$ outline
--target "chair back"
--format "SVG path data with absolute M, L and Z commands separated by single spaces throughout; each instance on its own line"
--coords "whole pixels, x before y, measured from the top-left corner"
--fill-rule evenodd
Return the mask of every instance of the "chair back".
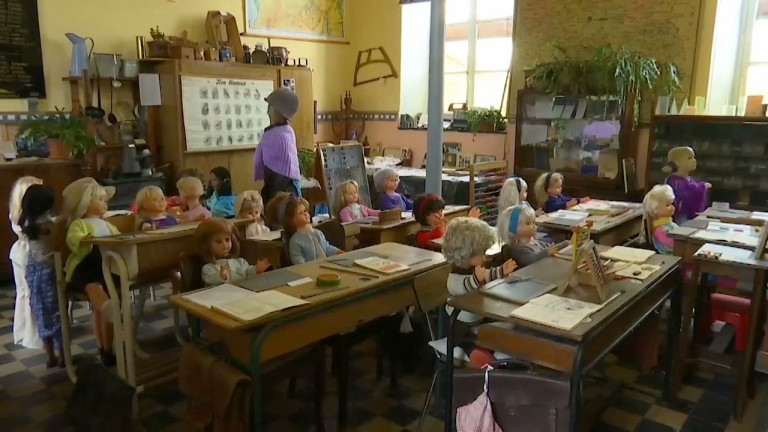
M 140 218 L 134 213 L 130 214 L 123 214 L 115 215 L 105 219 L 105 220 L 113 225 L 118 229 L 120 233 L 129 234 L 140 230 Z
M 186 292 L 202 288 L 205 286 L 202 277 L 202 269 L 205 263 L 199 255 L 195 253 L 185 253 L 180 256 L 180 267 L 179 292 L 183 293 Z
M 337 219 L 332 219 L 316 226 L 316 229 L 322 231 L 329 243 L 339 249 L 344 250 L 346 249 L 346 236 L 344 228 Z
M 451 266 L 446 264 L 421 274 L 415 277 L 413 283 L 414 290 L 418 306 L 421 312 L 426 313 L 436 308 L 446 304 L 448 296 L 447 281 Z

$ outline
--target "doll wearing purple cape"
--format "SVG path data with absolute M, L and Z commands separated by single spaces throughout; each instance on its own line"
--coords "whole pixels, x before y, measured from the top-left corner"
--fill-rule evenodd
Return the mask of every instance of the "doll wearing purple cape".
M 708 204 L 708 191 L 711 187 L 710 183 L 692 178 L 688 175 L 696 169 L 696 161 L 693 149 L 689 147 L 676 147 L 669 151 L 667 164 L 661 169 L 665 172 L 671 173 L 666 182 L 673 189 L 675 196 L 674 205 L 676 209 L 673 220 L 677 223 L 681 224 L 695 217 L 706 209 Z

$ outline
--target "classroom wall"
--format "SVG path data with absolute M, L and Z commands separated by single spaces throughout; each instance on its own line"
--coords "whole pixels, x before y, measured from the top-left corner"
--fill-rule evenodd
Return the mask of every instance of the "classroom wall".
M 126 58 L 136 58 L 135 36 L 142 35 L 150 40 L 149 29 L 158 25 L 166 35 L 179 35 L 186 29 L 190 41 L 206 41 L 204 24 L 207 11 L 215 9 L 229 12 L 237 18 L 239 29 L 244 29 L 243 12 L 243 0 L 183 0 L 172 2 L 165 0 L 142 0 L 120 1 L 90 0 L 51 0 L 38 2 L 47 96 L 41 103 L 40 109 L 45 111 L 60 107 L 70 107 L 69 87 L 60 80 L 69 74 L 71 44 L 63 34 L 69 32 L 94 38 L 95 44 L 94 52 L 121 53 Z M 347 63 L 348 46 L 341 44 L 279 40 L 273 40 L 273 44 L 287 46 L 291 52 L 291 57 L 306 57 L 315 72 L 314 83 L 315 96 L 321 109 L 335 109 L 339 95 L 345 86 L 333 70 Z M 21 100 L 0 100 L 0 111 L 26 111 L 26 102 Z M 258 42 L 266 44 L 266 39 L 242 37 L 243 42 L 253 47 Z M 347 0 L 347 4 L 366 3 L 361 0 Z M 347 20 L 352 21 L 352 16 L 348 10 Z

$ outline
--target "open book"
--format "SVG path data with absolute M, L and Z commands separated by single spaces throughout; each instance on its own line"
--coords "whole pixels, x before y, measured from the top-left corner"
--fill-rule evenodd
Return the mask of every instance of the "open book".
M 230 284 L 224 284 L 196 291 L 182 296 L 186 299 L 205 307 L 215 310 L 240 321 L 250 321 L 275 312 L 310 303 L 304 300 L 296 298 L 274 290 L 265 291 L 256 293 Z
M 579 224 L 587 218 L 589 214 L 585 212 L 574 211 L 568 210 L 560 210 L 549 214 L 545 217 L 552 223 L 560 225 L 570 226 Z
M 383 258 L 377 257 L 370 257 L 368 258 L 359 259 L 354 261 L 359 266 L 382 273 L 389 274 L 407 270 L 411 268 L 409 266 Z
M 532 300 L 511 312 L 511 316 L 533 322 L 568 331 L 573 329 L 586 318 L 599 310 L 619 294 L 619 292 L 602 304 L 594 304 L 558 296 L 551 294 L 545 294 Z

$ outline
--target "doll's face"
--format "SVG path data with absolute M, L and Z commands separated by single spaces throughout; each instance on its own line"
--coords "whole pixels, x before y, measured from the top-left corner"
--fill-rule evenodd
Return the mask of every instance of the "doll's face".
M 307 226 L 311 224 L 311 218 L 308 210 L 305 205 L 299 204 L 297 207 L 296 212 L 293 219 L 293 223 L 296 228 L 301 228 Z
M 535 236 L 536 231 L 536 227 L 535 220 L 530 220 L 532 221 L 526 222 L 520 221 L 517 228 L 516 235 L 519 239 L 529 239 Z
M 142 203 L 142 209 L 151 212 L 161 213 L 166 211 L 167 207 L 167 202 L 164 196 L 160 195 L 152 195 L 145 198 Z
M 392 176 L 388 178 L 387 179 L 385 185 L 385 191 L 388 192 L 395 192 L 397 189 L 399 185 L 399 176 Z
M 668 201 L 664 200 L 663 202 L 660 202 L 656 210 L 656 217 L 660 218 L 665 217 L 670 217 L 674 215 L 675 209 L 673 201 Z
M 527 190 L 520 193 L 520 201 L 521 203 L 527 200 L 527 196 L 528 196 Z
M 346 205 L 357 203 L 359 199 L 359 195 L 358 188 L 350 183 L 346 188 L 345 192 L 343 196 Z
M 223 185 L 225 181 L 217 177 L 215 174 L 211 173 L 210 176 L 209 181 L 211 186 L 215 191 L 219 191 Z
M 441 224 L 444 219 L 443 210 L 438 210 L 440 211 L 433 212 L 429 214 L 425 217 L 425 219 L 429 225 L 433 228 L 434 228 Z
M 552 196 L 560 195 L 562 192 L 562 181 L 556 180 L 552 180 L 547 191 L 548 194 Z
M 182 202 L 188 206 L 195 205 L 199 205 L 200 203 L 200 196 L 195 193 L 190 193 L 188 192 L 184 194 L 179 195 Z
M 210 241 L 210 245 L 211 251 L 216 258 L 222 258 L 228 256 L 232 248 L 231 234 L 226 233 L 217 233 L 211 237 Z
M 98 194 L 92 198 L 86 211 L 85 217 L 93 217 L 102 218 L 108 210 L 108 201 L 105 194 Z
M 252 209 L 250 210 L 242 210 L 238 216 L 242 219 L 246 219 L 254 221 L 257 221 L 261 219 L 261 214 L 257 211 Z

